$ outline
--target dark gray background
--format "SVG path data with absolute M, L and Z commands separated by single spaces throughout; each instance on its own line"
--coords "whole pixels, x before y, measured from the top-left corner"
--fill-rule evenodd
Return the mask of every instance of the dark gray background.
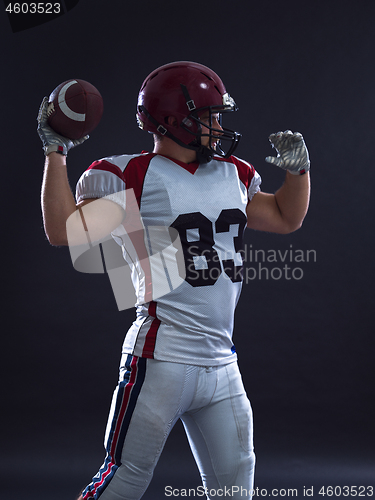
M 88 80 L 102 92 L 105 108 L 103 119 L 88 141 L 68 155 L 69 173 L 72 188 L 85 168 L 96 158 L 152 148 L 152 139 L 135 126 L 136 95 L 144 78 L 157 66 L 176 60 L 195 60 L 218 72 L 241 110 L 225 123 L 244 134 L 236 154 L 252 163 L 263 177 L 263 191 L 274 192 L 283 181 L 283 172 L 263 161 L 272 152 L 268 140 L 269 133 L 287 129 L 303 132 L 312 160 L 312 203 L 302 229 L 288 236 L 246 232 L 247 249 L 316 251 L 316 261 L 288 265 L 303 269 L 303 279 L 266 279 L 265 274 L 246 283 L 237 310 L 234 336 L 244 381 L 254 410 L 257 469 L 255 486 L 260 489 L 295 488 L 303 499 L 303 487 L 314 488 L 315 499 L 321 486 L 375 486 L 374 423 L 373 228 L 375 69 L 374 1 L 261 1 L 106 1 L 80 0 L 77 6 L 60 19 L 14 34 L 5 13 L 0 15 L 2 58 L 2 94 L 3 278 L 1 487 L 3 499 L 71 499 L 91 478 L 104 458 L 102 443 L 107 413 L 116 379 L 122 341 L 135 311 L 118 311 L 107 276 L 78 274 L 72 267 L 68 250 L 50 247 L 43 232 L 40 208 L 40 190 L 44 157 L 36 131 L 36 115 L 41 99 L 63 81 L 73 77 Z M 172 432 L 145 499 L 163 499 L 166 485 L 178 488 L 195 488 L 201 483 L 180 424 Z M 281 263 L 263 263 L 270 271 Z

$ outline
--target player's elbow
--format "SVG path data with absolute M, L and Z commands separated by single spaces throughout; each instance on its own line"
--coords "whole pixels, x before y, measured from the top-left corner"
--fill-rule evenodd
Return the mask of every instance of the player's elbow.
M 45 233 L 50 244 L 57 247 L 62 246 L 68 246 L 68 242 L 66 233 L 66 231 L 64 235 L 63 233 L 57 231 L 53 231 L 49 230 L 46 227 L 45 232 Z
M 280 234 L 289 234 L 294 232 L 301 228 L 301 227 L 303 223 L 303 218 L 302 220 L 288 221 L 284 221 L 278 226 L 278 230 L 276 232 Z
M 48 238 L 49 241 L 52 246 L 59 247 L 64 246 L 68 246 L 68 242 L 67 241 L 60 239 L 62 240 L 56 239 L 57 240 L 52 240 Z
M 68 246 L 68 242 L 62 239 L 56 239 L 47 237 L 48 240 L 51 245 L 56 247 L 67 246 Z

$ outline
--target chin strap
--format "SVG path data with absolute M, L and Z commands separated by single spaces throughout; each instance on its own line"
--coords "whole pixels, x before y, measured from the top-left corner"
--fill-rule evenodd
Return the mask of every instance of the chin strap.
M 211 149 L 201 145 L 198 142 L 194 141 L 187 146 L 185 144 L 185 147 L 187 147 L 196 151 L 197 159 L 198 162 L 202 164 L 207 163 L 208 163 L 212 160 L 215 153 L 215 151 Z

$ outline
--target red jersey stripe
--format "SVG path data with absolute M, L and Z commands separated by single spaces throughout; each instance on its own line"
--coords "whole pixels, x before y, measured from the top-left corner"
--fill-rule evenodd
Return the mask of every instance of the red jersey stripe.
M 147 332 L 145 341 L 142 353 L 142 357 L 146 358 L 150 358 L 152 359 L 154 358 L 154 354 L 157 334 L 161 322 L 159 319 L 155 318 L 152 322 L 148 332 Z
M 145 178 L 150 162 L 155 155 L 156 157 L 156 153 L 151 153 L 139 156 L 130 160 L 125 169 L 124 174 L 125 186 L 131 186 L 134 191 L 135 196 L 139 207 L 140 207 L 141 199 L 142 192 Z
M 245 162 L 234 156 L 227 159 L 218 157 L 215 156 L 215 160 L 229 162 L 227 163 L 232 163 L 236 166 L 238 174 L 240 180 L 246 187 L 246 189 L 249 189 L 252 180 L 255 174 L 255 168 L 250 164 Z
M 115 454 L 116 449 L 118 442 L 118 438 L 123 420 L 129 401 L 131 392 L 133 388 L 136 378 L 138 370 L 137 369 L 137 362 L 138 358 L 134 356 L 131 365 L 132 370 L 129 382 L 126 386 L 125 389 L 121 405 L 121 409 L 118 416 L 117 423 L 113 437 L 112 442 L 111 449 L 110 451 L 112 458 Z
M 121 169 L 117 166 L 116 165 L 105 160 L 99 160 L 94 162 L 89 166 L 87 170 L 101 170 L 110 172 L 114 174 L 122 180 L 124 181 L 125 180 L 124 175 Z

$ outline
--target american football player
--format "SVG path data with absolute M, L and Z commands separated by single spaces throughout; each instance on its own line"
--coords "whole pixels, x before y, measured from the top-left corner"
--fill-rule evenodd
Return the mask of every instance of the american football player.
M 108 157 L 93 162 L 80 178 L 74 197 L 68 183 L 66 161 L 68 151 L 84 141 L 71 141 L 54 133 L 47 125 L 45 100 L 39 110 L 38 129 L 46 156 L 42 194 L 42 205 L 45 230 L 51 245 L 69 245 L 66 222 L 70 218 L 79 235 L 83 224 L 94 238 L 111 233 L 132 269 L 137 298 L 136 317 L 125 336 L 118 384 L 114 392 L 105 435 L 105 457 L 102 466 L 79 496 L 79 500 L 135 500 L 141 498 L 150 483 L 156 464 L 171 430 L 178 419 L 182 421 L 208 497 L 212 498 L 225 490 L 233 493 L 232 498 L 241 498 L 241 491 L 253 489 L 255 458 L 253 447 L 252 409 L 242 382 L 232 337 L 234 312 L 242 286 L 241 244 L 245 228 L 286 234 L 300 228 L 308 208 L 310 159 L 302 135 L 288 130 L 271 135 L 269 139 L 278 154 L 265 160 L 285 170 L 285 181 L 275 194 L 261 192 L 261 177 L 251 164 L 234 156 L 242 134 L 224 127 L 225 115 L 238 109 L 218 75 L 208 67 L 193 62 L 179 61 L 157 68 L 144 81 L 139 92 L 136 115 L 139 127 L 154 136 L 154 151 Z M 154 278 L 147 270 L 142 256 L 155 226 L 173 229 L 181 241 L 180 285 L 157 297 L 147 294 L 147 286 Z M 116 193 L 131 192 L 138 210 L 141 229 L 136 239 L 129 228 L 130 196 L 116 198 Z M 104 199 L 100 207 L 96 202 Z

